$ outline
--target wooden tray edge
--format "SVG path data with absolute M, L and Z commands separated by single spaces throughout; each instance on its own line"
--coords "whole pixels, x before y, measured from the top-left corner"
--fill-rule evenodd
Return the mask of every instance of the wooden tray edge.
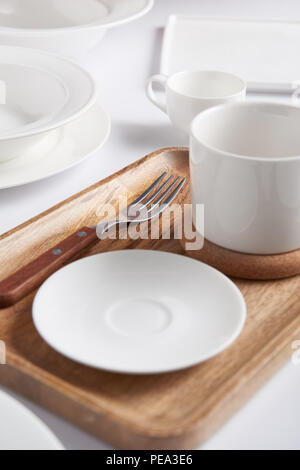
M 0 235 L 0 242 L 5 239 L 26 227 L 36 221 L 60 209 L 64 205 L 70 202 L 76 198 L 83 196 L 91 191 L 92 191 L 107 183 L 126 172 L 131 171 L 131 170 L 158 155 L 165 152 L 180 151 L 187 152 L 190 150 L 186 147 L 166 147 L 157 150 L 139 159 L 131 164 L 124 167 L 112 174 L 88 187 L 81 191 L 70 196 L 57 204 L 46 210 L 27 220 L 27 221 Z
M 21 371 L 17 371 L 11 367 L 6 373 L 6 377 L 0 379 L 1 384 L 20 394 L 18 387 L 22 381 L 22 395 L 44 408 L 102 440 L 109 442 L 120 449 L 131 450 L 144 450 L 151 449 L 170 450 L 193 449 L 200 445 L 208 439 L 239 410 L 287 359 L 287 351 L 281 351 L 274 362 L 270 362 L 260 370 L 260 373 L 252 377 L 251 383 L 247 382 L 239 392 L 234 404 L 230 403 L 230 396 L 225 397 L 227 404 L 222 403 L 222 417 L 218 416 L 217 407 L 212 414 L 207 416 L 188 431 L 184 431 L 173 436 L 150 435 L 146 432 L 140 433 L 119 422 L 115 423 L 112 418 L 98 412 L 96 418 L 92 417 L 89 408 L 82 403 L 78 402 L 47 385 L 29 377 Z M 212 415 L 217 417 L 213 426 L 207 425 Z M 36 386 L 32 385 L 35 380 Z
M 226 394 L 222 391 L 223 398 L 216 403 L 211 403 L 210 409 L 203 415 L 195 413 L 195 419 L 187 425 L 182 425 L 180 429 L 163 429 L 159 431 L 150 431 L 136 427 L 132 422 L 115 421 L 114 416 L 103 409 L 99 412 L 99 408 L 92 409 L 97 419 L 91 417 L 91 404 L 87 405 L 64 392 L 54 389 L 47 380 L 38 380 L 22 371 L 17 364 L 7 366 L 5 377 L 0 377 L 1 384 L 19 393 L 20 381 L 22 385 L 22 395 L 48 410 L 101 439 L 112 444 L 120 449 L 131 450 L 180 450 L 193 449 L 202 444 L 224 425 L 272 376 L 288 359 L 292 355 L 291 344 L 291 331 L 296 340 L 300 333 L 300 327 L 297 317 L 281 333 L 280 337 L 276 337 L 275 344 L 269 343 L 266 347 L 272 349 L 267 361 L 261 362 L 259 355 L 266 356 L 265 350 L 261 350 L 257 355 L 253 356 L 251 363 L 247 363 L 231 380 L 231 388 L 225 383 L 226 389 L 230 388 Z M 245 369 L 253 369 L 258 372 L 252 374 L 250 382 L 243 380 Z M 282 345 L 282 337 L 287 338 Z M 257 370 L 257 363 L 262 364 Z M 34 381 L 37 386 L 32 386 Z

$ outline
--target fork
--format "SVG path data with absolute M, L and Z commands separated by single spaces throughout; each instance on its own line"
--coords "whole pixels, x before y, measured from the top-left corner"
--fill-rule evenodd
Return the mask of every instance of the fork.
M 0 308 L 5 308 L 13 305 L 26 296 L 42 284 L 47 278 L 84 249 L 97 242 L 106 231 L 116 225 L 132 223 L 137 224 L 148 221 L 157 217 L 172 203 L 186 182 L 186 178 L 170 176 L 164 181 L 163 181 L 167 174 L 165 171 L 141 194 L 131 204 L 121 211 L 116 219 L 106 222 L 101 222 L 97 226 L 89 227 L 83 227 L 37 258 L 10 276 L 0 282 Z

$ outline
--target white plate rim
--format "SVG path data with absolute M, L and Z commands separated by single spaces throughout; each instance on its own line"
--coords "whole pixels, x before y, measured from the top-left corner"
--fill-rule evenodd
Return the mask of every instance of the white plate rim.
M 71 32 L 97 29 L 101 28 L 106 29 L 110 29 L 133 21 L 143 16 L 149 12 L 153 8 L 155 0 L 146 0 L 145 6 L 142 7 L 137 11 L 131 15 L 122 19 L 109 22 L 105 23 L 100 21 L 96 23 L 89 24 L 85 24 L 73 26 L 57 28 L 44 28 L 40 29 L 36 28 L 31 29 L 29 28 L 16 28 L 6 27 L 0 26 L 0 33 L 3 33 L 11 35 L 21 35 L 28 36 L 45 35 L 63 33 L 67 33 Z
M 24 186 L 40 181 L 42 181 L 53 176 L 57 175 L 77 166 L 82 163 L 90 157 L 104 146 L 109 137 L 111 130 L 111 120 L 109 116 L 101 105 L 97 103 L 89 110 L 86 112 L 93 111 L 94 107 L 98 107 L 98 111 L 102 114 L 103 119 L 105 120 L 105 124 L 106 128 L 105 131 L 105 135 L 101 142 L 91 151 L 89 152 L 80 159 L 78 159 L 69 165 L 63 166 L 61 168 L 44 175 L 31 179 L 25 181 L 20 183 L 14 183 L 9 185 L 5 185 L 1 186 L 1 181 L 0 184 L 0 191 L 13 188 Z M 66 124 L 66 126 L 69 126 L 81 119 L 84 115 L 76 120 L 70 123 Z M 1 162 L 0 164 L 0 173 L 1 171 Z M 51 151 L 50 154 L 51 157 Z
M 11 406 L 15 409 L 17 414 L 23 414 L 29 421 L 33 422 L 40 428 L 40 432 L 42 432 L 44 436 L 49 441 L 49 445 L 51 445 L 51 450 L 58 450 L 60 451 L 65 449 L 59 440 L 55 435 L 41 419 L 34 413 L 26 407 L 26 406 L 16 399 L 12 397 L 7 393 L 0 389 L 0 404 L 2 398 L 11 404 Z
M 15 136 L 14 134 L 8 136 L 0 137 L 0 142 L 6 142 L 26 137 L 35 136 L 54 130 L 77 119 L 96 103 L 99 93 L 99 87 L 92 75 L 84 68 L 79 65 L 76 61 L 52 52 L 37 49 L 18 46 L 2 45 L 0 43 L 0 51 L 6 49 L 11 51 L 14 50 L 29 54 L 33 54 L 37 57 L 41 55 L 50 57 L 58 61 L 57 63 L 61 62 L 68 63 L 76 70 L 87 78 L 90 83 L 91 90 L 89 99 L 83 107 L 75 113 L 66 118 L 51 122 L 47 122 L 36 128 L 24 130 L 23 132 L 17 132 Z M 62 77 L 58 73 L 56 74 L 48 71 L 49 74 L 54 76 L 66 86 Z M 38 69 L 47 72 L 47 69 L 36 67 Z
M 157 367 L 148 370 L 135 368 L 135 369 L 114 368 L 103 365 L 100 367 L 96 362 L 90 361 L 88 364 L 75 354 L 66 354 L 61 347 L 55 346 L 40 332 L 38 325 L 38 314 L 36 308 L 40 295 L 47 286 L 48 282 L 52 281 L 58 272 L 70 268 L 73 264 L 86 263 L 89 258 L 94 258 L 106 256 L 113 254 L 128 252 L 129 255 L 133 250 L 115 250 L 117 251 L 99 253 L 88 257 L 80 259 L 62 268 L 47 279 L 39 289 L 34 299 L 32 307 L 32 317 L 34 325 L 39 334 L 42 338 L 50 347 L 63 356 L 85 366 L 104 371 L 122 374 L 147 375 L 156 374 L 160 374 L 178 371 L 193 367 L 214 357 L 222 352 L 232 345 L 241 333 L 245 325 L 247 317 L 247 306 L 243 295 L 235 283 L 221 272 L 205 263 L 177 254 L 168 252 L 154 251 L 162 255 L 166 255 L 184 259 L 188 262 L 200 265 L 206 269 L 213 271 L 215 275 L 223 279 L 230 288 L 234 290 L 239 300 L 241 307 L 241 317 L 239 326 L 229 339 L 221 346 L 217 348 L 210 354 L 198 359 L 188 362 L 184 361 L 173 367 L 169 367 L 166 369 Z M 151 250 L 140 250 L 138 249 L 134 252 L 145 253 L 148 255 Z

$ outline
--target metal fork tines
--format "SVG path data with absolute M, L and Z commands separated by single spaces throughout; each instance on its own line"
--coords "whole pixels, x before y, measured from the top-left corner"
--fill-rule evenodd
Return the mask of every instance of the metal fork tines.
M 126 223 L 141 223 L 152 219 L 160 215 L 174 200 L 186 182 L 186 178 L 182 177 L 176 177 L 172 175 L 163 182 L 164 178 L 168 175 L 164 172 L 140 195 L 127 207 L 120 212 L 118 217 L 116 220 L 107 222 L 102 222 L 96 227 L 98 236 L 100 236 L 114 225 Z
M 127 208 L 131 221 L 134 221 L 135 217 L 135 213 L 137 222 L 141 222 L 144 215 L 146 220 L 157 216 L 165 210 L 174 200 L 187 180 L 186 178 L 176 177 L 172 175 L 156 189 L 159 184 L 163 180 L 167 173 L 165 171 L 150 187 L 131 204 Z M 155 188 L 156 190 L 152 195 Z

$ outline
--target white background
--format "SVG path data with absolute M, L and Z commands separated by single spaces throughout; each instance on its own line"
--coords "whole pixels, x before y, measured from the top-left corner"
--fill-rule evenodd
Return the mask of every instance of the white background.
M 110 31 L 99 46 L 90 53 L 82 62 L 96 77 L 100 85 L 100 100 L 112 118 L 112 133 L 109 141 L 104 148 L 79 167 L 45 181 L 27 186 L 0 192 L 0 233 L 3 233 L 22 222 L 150 152 L 161 147 L 186 144 L 181 137 L 173 130 L 166 117 L 149 103 L 145 97 L 144 86 L 147 77 L 158 72 L 163 28 L 169 15 L 173 13 L 178 13 L 223 16 L 236 16 L 300 20 L 300 2 L 296 0 L 157 0 L 152 12 L 143 18 L 135 22 Z M 211 439 L 201 449 L 300 449 L 300 368 L 290 362 L 238 413 Z M 105 449 L 110 447 L 24 399 L 17 397 L 38 415 L 55 433 L 67 449 Z M 295 60 L 300 60 L 300 50 L 299 55 Z

